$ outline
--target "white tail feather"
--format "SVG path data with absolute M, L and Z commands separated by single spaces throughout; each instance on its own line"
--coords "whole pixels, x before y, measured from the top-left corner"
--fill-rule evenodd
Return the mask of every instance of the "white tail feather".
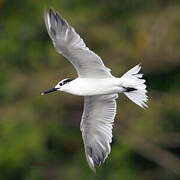
M 145 80 L 143 79 L 141 79 L 143 75 L 144 74 L 138 74 L 141 68 L 141 66 L 139 65 L 137 65 L 131 69 L 120 78 L 122 82 L 123 86 L 125 90 L 124 89 L 124 94 L 131 100 L 138 105 L 143 108 L 148 107 L 146 103 L 147 103 L 148 99 L 147 94 L 146 96 L 147 91 L 146 89 Z

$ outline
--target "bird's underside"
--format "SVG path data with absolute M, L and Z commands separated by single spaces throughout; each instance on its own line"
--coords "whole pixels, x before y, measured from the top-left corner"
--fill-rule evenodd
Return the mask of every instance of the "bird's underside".
M 110 144 L 112 140 L 112 132 L 113 124 L 116 113 L 116 103 L 115 99 L 118 97 L 118 93 L 113 93 L 106 95 L 84 96 L 84 110 L 81 121 L 80 130 L 82 131 L 82 135 L 84 143 L 86 157 L 89 165 L 95 172 L 95 165 L 101 165 L 105 160 L 109 154 L 111 150 Z M 65 57 L 71 62 L 77 71 L 79 78 L 87 78 L 94 79 L 98 81 L 102 79 L 108 78 L 109 79 L 114 77 L 110 74 L 110 69 L 106 67 L 100 57 L 90 50 L 89 49 L 79 35 L 75 32 L 74 28 L 69 25 L 60 15 L 51 9 L 49 12 L 45 11 L 45 23 L 49 34 L 58 53 L 62 54 Z M 144 81 L 142 78 L 142 74 L 138 74 L 141 66 L 137 66 L 128 71 L 125 75 L 121 76 L 124 83 L 124 94 L 134 102 L 140 106 L 145 108 L 147 99 Z M 72 81 L 68 84 L 72 83 Z

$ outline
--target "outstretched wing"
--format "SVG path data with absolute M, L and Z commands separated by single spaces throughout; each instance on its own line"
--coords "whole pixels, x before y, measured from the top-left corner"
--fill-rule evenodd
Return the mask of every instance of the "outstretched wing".
M 113 124 L 116 113 L 116 103 L 115 99 L 119 96 L 116 94 L 113 94 L 109 95 L 87 96 L 84 99 L 84 110 L 81 122 L 81 124 L 80 128 L 82 132 L 82 135 L 84 143 L 86 156 L 88 162 L 91 168 L 95 171 L 95 169 L 94 164 L 99 166 L 102 162 L 103 163 L 110 152 L 111 148 L 110 149 L 110 144 L 112 140 L 112 132 Z
M 93 52 L 87 47 L 86 46 L 84 42 L 79 35 L 75 32 L 74 28 L 69 25 L 59 14 L 50 9 L 49 14 L 45 9 L 45 13 L 44 15 L 45 19 L 45 23 L 49 34 L 57 51 L 58 52 L 68 59 L 74 66 L 77 72 L 79 77 L 84 78 L 104 78 L 111 77 L 110 69 L 106 67 L 105 66 L 102 61 L 100 57 Z

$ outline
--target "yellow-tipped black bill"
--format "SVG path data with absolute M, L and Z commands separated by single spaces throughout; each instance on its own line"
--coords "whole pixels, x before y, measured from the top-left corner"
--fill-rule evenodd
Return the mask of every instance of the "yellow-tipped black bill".
M 42 95 L 50 93 L 58 90 L 58 88 L 54 88 L 50 89 L 40 94 Z

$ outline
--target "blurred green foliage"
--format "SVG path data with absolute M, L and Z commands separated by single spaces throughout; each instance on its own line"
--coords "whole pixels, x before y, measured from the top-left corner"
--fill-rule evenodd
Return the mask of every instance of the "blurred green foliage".
M 180 178 L 180 161 L 178 155 L 180 151 L 180 96 L 179 92 L 180 84 L 180 0 L 153 0 L 149 1 L 139 0 L 102 0 L 98 1 L 92 0 L 14 0 L 0 0 L 0 132 L 0 179 L 5 180 L 69 180 L 73 179 L 84 180 L 100 179 L 109 180 L 142 180 L 175 180 Z M 56 93 L 41 97 L 40 92 L 52 87 L 60 80 L 69 77 L 76 77 L 76 73 L 72 65 L 61 56 L 57 54 L 46 31 L 43 18 L 43 10 L 50 7 L 59 11 L 84 39 L 88 47 L 101 56 L 107 66 L 111 68 L 113 75 L 119 76 L 138 63 L 142 64 L 149 92 L 149 107 L 146 111 L 142 110 L 122 95 L 118 98 L 118 113 L 116 117 L 114 129 L 114 137 L 112 145 L 112 152 L 104 164 L 98 168 L 96 175 L 91 171 L 85 159 L 83 144 L 79 127 L 83 106 L 83 98 L 61 93 Z

